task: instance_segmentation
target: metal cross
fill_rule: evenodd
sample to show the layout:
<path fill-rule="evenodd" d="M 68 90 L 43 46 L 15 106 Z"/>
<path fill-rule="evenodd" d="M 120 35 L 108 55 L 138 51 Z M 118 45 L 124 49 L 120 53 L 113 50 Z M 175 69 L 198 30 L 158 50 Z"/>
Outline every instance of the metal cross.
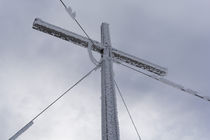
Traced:
<path fill-rule="evenodd" d="M 36 18 L 33 24 L 33 28 L 35 29 L 62 39 L 73 43 L 86 48 L 91 44 L 91 50 L 95 51 L 101 54 L 102 59 L 101 66 L 101 88 L 102 96 L 101 100 L 102 110 L 101 114 L 102 124 L 102 140 L 120 140 L 119 135 L 119 128 L 117 112 L 116 98 L 115 91 L 113 75 L 113 61 L 128 64 L 134 67 L 140 68 L 146 71 L 157 75 L 158 76 L 165 76 L 167 72 L 167 69 L 157 65 L 131 55 L 116 49 L 112 48 L 110 37 L 109 29 L 109 25 L 106 23 L 102 23 L 101 28 L 101 43 L 96 41 L 91 42 L 88 38 L 82 36 L 53 25 Z"/>

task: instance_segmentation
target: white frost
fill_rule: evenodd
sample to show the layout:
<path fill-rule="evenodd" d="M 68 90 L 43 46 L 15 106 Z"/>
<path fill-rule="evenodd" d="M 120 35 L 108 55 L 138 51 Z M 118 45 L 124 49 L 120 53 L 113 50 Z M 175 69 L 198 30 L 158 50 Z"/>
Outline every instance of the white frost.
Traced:
<path fill-rule="evenodd" d="M 67 13 L 74 19 L 76 18 L 76 12 L 73 12 L 72 8 L 69 6 L 66 8 Z"/>

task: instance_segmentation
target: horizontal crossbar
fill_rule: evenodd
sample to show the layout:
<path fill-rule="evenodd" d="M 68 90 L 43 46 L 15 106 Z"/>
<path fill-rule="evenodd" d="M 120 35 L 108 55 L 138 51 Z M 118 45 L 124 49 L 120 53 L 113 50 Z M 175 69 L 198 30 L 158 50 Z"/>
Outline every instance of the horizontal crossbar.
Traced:
<path fill-rule="evenodd" d="M 89 39 L 87 38 L 72 32 L 66 30 L 56 26 L 43 21 L 40 19 L 36 18 L 33 24 L 33 29 L 35 29 L 54 36 L 73 43 L 82 47 L 88 48 L 88 43 L 91 43 Z M 160 76 L 165 76 L 167 73 L 167 69 L 158 65 L 152 63 L 147 61 L 131 55 L 113 48 L 112 51 L 112 57 L 118 61 L 122 61 L 123 62 L 131 65 L 145 70 Z M 96 41 L 93 40 L 94 44 L 92 46 L 92 50 L 98 52 L 102 54 L 104 48 L 100 42 Z"/>

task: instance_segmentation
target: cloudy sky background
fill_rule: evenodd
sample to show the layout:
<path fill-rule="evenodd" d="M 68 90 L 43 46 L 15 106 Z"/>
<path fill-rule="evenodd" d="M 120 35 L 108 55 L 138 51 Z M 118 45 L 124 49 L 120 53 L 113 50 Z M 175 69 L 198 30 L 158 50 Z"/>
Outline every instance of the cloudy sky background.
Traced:
<path fill-rule="evenodd" d="M 0 37 L 0 139 L 5 140 L 15 133 L 51 102 L 86 73 L 95 66 L 90 61 L 88 55 L 87 50 L 62 40 L 37 31 L 32 29 L 32 25 L 34 18 L 39 17 L 46 21 L 82 35 L 83 33 L 67 14 L 58 0 L 24 0 L 12 1 L 0 0 L 0 28 L 1 32 Z M 166 78 L 196 90 L 200 92 L 204 95 L 210 96 L 210 67 L 209 63 L 210 57 L 210 14 L 210 2 L 207 0 L 175 0 L 177 1 L 161 0 L 157 1 L 153 0 L 146 1 L 134 0 L 108 0 L 104 1 L 98 0 L 91 0 L 87 1 L 81 0 L 65 0 L 66 5 L 70 4 L 77 13 L 77 18 L 92 38 L 96 40 L 100 41 L 100 26 L 102 22 L 109 22 L 113 47 L 122 50 L 139 57 L 168 68 L 168 74 Z M 210 136 L 209 132 L 210 128 L 210 103 L 206 102 L 144 76 L 122 66 L 114 64 L 115 77 L 123 93 L 143 140 L 198 140 L 209 140 Z M 92 74 L 75 88 L 67 95 L 35 121 L 33 126 L 20 137 L 19 140 L 82 140 L 86 139 L 97 140 L 101 139 L 100 104 L 100 69 Z M 118 98 L 119 117 L 121 140 L 135 140 L 138 138 L 135 133 L 121 100 Z"/>

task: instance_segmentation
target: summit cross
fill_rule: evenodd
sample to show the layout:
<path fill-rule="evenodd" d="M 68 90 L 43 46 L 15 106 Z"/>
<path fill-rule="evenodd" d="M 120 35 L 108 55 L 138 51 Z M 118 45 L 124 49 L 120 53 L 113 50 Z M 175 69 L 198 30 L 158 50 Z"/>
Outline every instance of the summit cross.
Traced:
<path fill-rule="evenodd" d="M 165 76 L 167 72 L 167 69 L 139 58 L 131 55 L 119 50 L 112 48 L 109 29 L 109 25 L 106 23 L 102 23 L 101 28 L 101 42 L 95 41 L 72 32 L 66 30 L 48 23 L 40 19 L 36 18 L 33 24 L 33 29 L 35 29 L 54 36 L 73 43 L 79 46 L 86 48 L 90 47 L 90 49 L 97 52 L 101 54 L 101 63 L 100 61 L 101 69 L 101 116 L 102 140 L 120 140 L 119 128 L 117 111 L 117 107 L 115 91 L 113 69 L 113 62 L 125 63 L 133 67 L 142 69 L 150 73 L 152 73 L 158 76 Z"/>

